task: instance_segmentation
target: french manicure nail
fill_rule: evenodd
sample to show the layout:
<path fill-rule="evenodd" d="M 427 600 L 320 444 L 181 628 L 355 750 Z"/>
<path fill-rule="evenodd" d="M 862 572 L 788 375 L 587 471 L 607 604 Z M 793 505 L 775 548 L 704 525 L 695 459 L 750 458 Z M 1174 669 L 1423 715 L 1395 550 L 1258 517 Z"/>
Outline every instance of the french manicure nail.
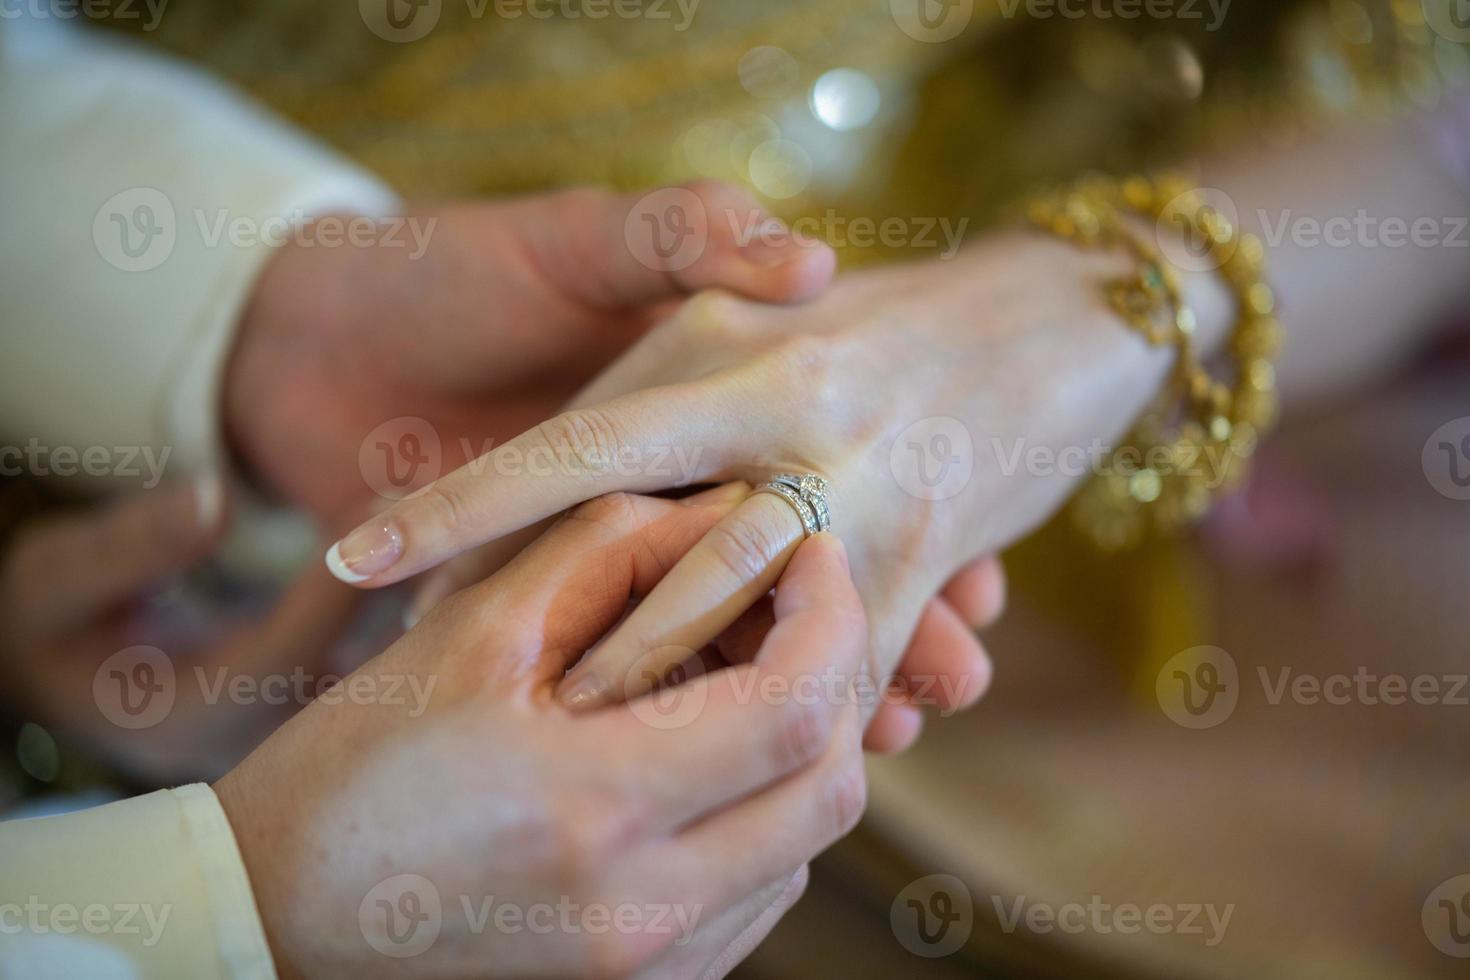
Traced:
<path fill-rule="evenodd" d="M 361 583 L 386 570 L 396 563 L 403 553 L 403 538 L 394 525 L 386 522 L 363 525 L 332 546 L 325 556 L 326 565 L 333 575 L 342 581 L 351 584 Z"/>

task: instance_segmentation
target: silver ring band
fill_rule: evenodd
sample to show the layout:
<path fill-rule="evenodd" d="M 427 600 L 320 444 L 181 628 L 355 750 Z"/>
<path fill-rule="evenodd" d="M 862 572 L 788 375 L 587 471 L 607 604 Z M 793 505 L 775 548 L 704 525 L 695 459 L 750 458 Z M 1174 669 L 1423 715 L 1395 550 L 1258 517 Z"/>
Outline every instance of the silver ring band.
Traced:
<path fill-rule="evenodd" d="M 822 477 L 811 474 L 802 474 L 780 473 L 771 477 L 770 483 L 786 486 L 795 491 L 811 510 L 818 531 L 828 531 L 831 527 L 831 517 L 827 498 L 828 484 Z"/>
<path fill-rule="evenodd" d="M 798 516 L 802 526 L 805 538 L 819 532 L 817 520 L 811 509 L 796 490 L 783 483 L 769 482 L 758 485 L 751 494 L 769 493 L 780 497 L 787 501 Z"/>
<path fill-rule="evenodd" d="M 775 494 L 786 500 L 798 514 L 806 537 L 831 529 L 831 516 L 827 498 L 828 484 L 822 477 L 810 474 L 777 473 L 755 488 L 755 493 L 764 492 Z"/>

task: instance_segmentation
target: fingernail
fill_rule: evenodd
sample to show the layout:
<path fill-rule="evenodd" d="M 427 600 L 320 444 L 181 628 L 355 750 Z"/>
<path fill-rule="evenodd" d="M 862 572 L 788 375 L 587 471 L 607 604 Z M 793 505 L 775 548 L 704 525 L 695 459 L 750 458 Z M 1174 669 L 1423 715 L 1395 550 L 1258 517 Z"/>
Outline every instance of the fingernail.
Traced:
<path fill-rule="evenodd" d="M 590 706 L 601 700 L 608 690 L 606 683 L 594 673 L 589 672 L 571 679 L 569 683 L 564 683 L 557 693 L 557 700 L 564 706 L 571 709 L 576 709 Z"/>
<path fill-rule="evenodd" d="M 195 478 L 193 488 L 194 516 L 197 527 L 201 530 L 213 529 L 218 523 L 223 510 L 224 494 L 223 482 L 218 473 L 211 471 L 199 475 Z"/>
<path fill-rule="evenodd" d="M 342 581 L 351 584 L 364 582 L 394 565 L 402 555 L 403 549 L 402 537 L 391 523 L 383 522 L 364 525 L 333 545 L 325 557 L 326 565 L 333 575 Z"/>

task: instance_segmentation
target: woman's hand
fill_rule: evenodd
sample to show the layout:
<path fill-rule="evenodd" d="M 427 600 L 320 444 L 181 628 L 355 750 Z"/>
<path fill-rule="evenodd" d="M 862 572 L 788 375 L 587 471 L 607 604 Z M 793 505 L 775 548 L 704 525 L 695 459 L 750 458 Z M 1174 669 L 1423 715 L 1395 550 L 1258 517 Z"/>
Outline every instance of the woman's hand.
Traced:
<path fill-rule="evenodd" d="M 582 385 L 664 314 L 672 300 L 715 286 L 753 299 L 781 304 L 809 298 L 828 286 L 835 261 L 830 249 L 803 247 L 777 234 L 746 240 L 741 229 L 762 227 L 767 218 L 745 191 L 708 182 L 641 195 L 619 195 L 588 189 L 482 203 L 454 204 L 413 214 L 426 239 L 421 253 L 394 239 L 362 248 L 285 245 L 266 268 L 240 326 L 224 384 L 227 429 L 236 453 L 264 483 L 340 531 L 380 504 L 373 491 L 399 495 L 551 415 Z M 397 473 L 364 472 L 359 450 L 383 425 L 421 419 L 440 436 L 441 461 Z M 666 198 L 683 202 L 693 238 L 670 261 L 636 250 L 645 210 Z M 390 449 L 417 430 L 389 431 L 381 443 Z"/>
<path fill-rule="evenodd" d="M 1154 395 L 1168 368 L 1168 352 L 1150 349 L 1109 311 L 1102 285 L 1130 271 L 1127 258 L 1086 252 L 1042 236 L 1022 233 L 993 238 L 947 262 L 914 263 L 845 277 L 819 299 L 799 308 L 770 308 L 715 293 L 694 298 L 675 318 L 653 331 L 578 397 L 573 408 L 399 503 L 343 539 L 333 553 L 339 574 L 367 588 L 399 581 L 486 541 L 501 538 L 577 502 L 615 489 L 657 490 L 663 481 L 624 463 L 647 459 L 661 447 L 680 447 L 697 462 L 693 479 L 759 481 L 776 472 L 812 472 L 829 480 L 835 527 L 849 544 L 854 574 L 872 622 L 879 676 L 890 673 L 930 598 L 963 565 L 1012 542 L 1053 512 L 1084 474 L 1028 462 L 1033 451 L 1085 450 L 1118 437 Z M 634 694 L 683 650 L 698 649 L 768 590 L 802 534 L 788 503 L 765 493 L 747 500 L 694 548 L 602 647 L 569 677 L 564 695 L 582 705 Z M 508 459 L 553 461 L 540 476 L 502 476 Z M 923 481 L 946 465 L 958 474 L 933 493 Z"/>
<path fill-rule="evenodd" d="M 566 667 L 617 622 L 631 598 L 649 593 L 676 560 L 745 497 L 739 487 L 718 489 L 680 502 L 613 494 L 579 507 L 498 574 L 442 603 L 394 646 L 344 681 L 345 700 L 313 704 L 215 787 L 241 848 L 279 971 L 284 976 L 442 976 L 675 977 L 722 976 L 769 931 L 804 882 L 804 863 L 853 827 L 865 804 L 856 697 L 866 643 L 865 622 L 840 543 L 830 534 L 811 539 L 797 552 L 775 590 L 772 625 L 750 662 L 699 677 L 667 692 L 595 713 L 571 717 L 551 696 Z M 401 690 L 425 692 L 404 704 L 385 697 Z"/>
<path fill-rule="evenodd" d="M 208 555 L 218 545 L 224 523 L 217 481 L 144 491 L 76 513 L 42 518 L 21 528 L 0 561 L 0 621 L 6 624 L 0 655 L 6 694 L 26 716 L 55 729 L 136 777 L 158 784 L 219 775 L 248 753 L 302 703 L 271 698 L 232 699 L 225 684 L 256 683 L 324 663 L 325 654 L 349 620 L 360 598 L 318 568 L 307 568 L 264 617 L 246 624 L 213 625 L 207 643 L 196 638 L 182 649 L 158 639 L 160 629 L 176 634 L 174 615 L 149 606 L 148 599 Z M 165 711 L 149 708 L 151 696 L 132 684 L 139 669 L 150 671 L 150 685 L 166 691 Z"/>

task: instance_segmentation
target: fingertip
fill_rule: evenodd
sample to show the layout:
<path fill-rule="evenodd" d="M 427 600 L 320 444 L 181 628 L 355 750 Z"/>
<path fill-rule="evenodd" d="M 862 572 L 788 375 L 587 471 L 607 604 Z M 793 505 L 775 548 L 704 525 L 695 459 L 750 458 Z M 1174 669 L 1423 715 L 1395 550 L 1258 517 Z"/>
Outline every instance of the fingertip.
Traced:
<path fill-rule="evenodd" d="M 983 629 L 992 625 L 1003 615 L 1007 602 L 1008 585 L 1003 563 L 996 557 L 988 557 L 967 565 L 953 576 L 943 589 L 942 595 L 966 623 L 976 629 Z"/>
<path fill-rule="evenodd" d="M 895 755 L 903 753 L 913 746 L 922 732 L 924 721 L 922 710 L 910 704 L 886 702 L 880 705 L 864 735 L 864 748 L 870 752 L 882 755 Z"/>

